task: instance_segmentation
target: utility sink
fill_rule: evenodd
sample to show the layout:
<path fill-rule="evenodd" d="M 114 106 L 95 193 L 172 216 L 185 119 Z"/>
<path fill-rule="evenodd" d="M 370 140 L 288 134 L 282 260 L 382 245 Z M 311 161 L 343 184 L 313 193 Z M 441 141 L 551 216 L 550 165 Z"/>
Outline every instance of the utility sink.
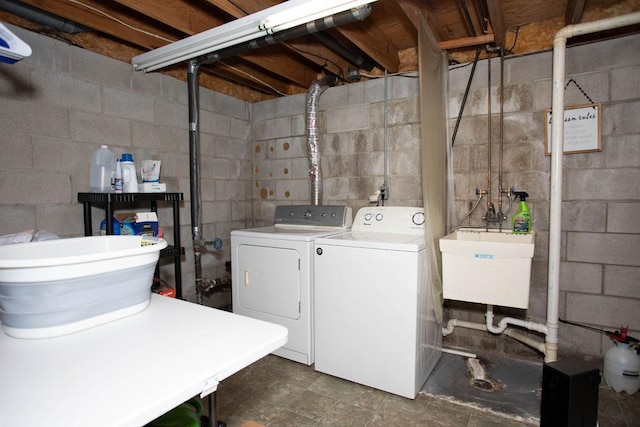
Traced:
<path fill-rule="evenodd" d="M 445 299 L 528 309 L 532 257 L 534 252 L 535 233 L 519 234 L 490 229 L 460 229 L 439 239 L 443 269 L 443 294 Z"/>

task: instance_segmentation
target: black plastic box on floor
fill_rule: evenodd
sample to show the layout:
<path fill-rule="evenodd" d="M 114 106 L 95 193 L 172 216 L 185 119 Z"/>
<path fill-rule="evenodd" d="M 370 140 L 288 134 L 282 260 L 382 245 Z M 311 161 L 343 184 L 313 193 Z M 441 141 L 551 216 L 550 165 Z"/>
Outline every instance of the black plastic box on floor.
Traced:
<path fill-rule="evenodd" d="M 563 360 L 544 364 L 543 369 L 543 378 L 540 427 L 593 427 L 597 426 L 598 400 L 598 390 L 601 379 L 599 370 L 584 362 L 573 360 Z"/>

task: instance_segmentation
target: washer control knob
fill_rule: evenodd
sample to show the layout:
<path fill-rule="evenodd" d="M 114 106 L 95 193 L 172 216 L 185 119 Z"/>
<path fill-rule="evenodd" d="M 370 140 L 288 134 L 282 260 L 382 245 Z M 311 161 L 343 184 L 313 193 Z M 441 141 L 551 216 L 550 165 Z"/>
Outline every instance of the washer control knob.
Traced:
<path fill-rule="evenodd" d="M 303 215 L 304 218 L 307 219 L 311 217 L 312 215 L 311 211 L 310 210 L 306 210 Z"/>
<path fill-rule="evenodd" d="M 370 221 L 372 218 L 372 214 L 370 213 L 366 213 L 364 217 L 364 218 L 366 221 Z"/>
<path fill-rule="evenodd" d="M 413 215 L 412 220 L 414 224 L 420 226 L 424 224 L 425 220 L 425 216 L 423 212 L 418 212 Z"/>
<path fill-rule="evenodd" d="M 379 221 L 381 221 L 383 219 L 383 215 L 382 213 L 378 213 L 376 216 L 376 220 Z"/>

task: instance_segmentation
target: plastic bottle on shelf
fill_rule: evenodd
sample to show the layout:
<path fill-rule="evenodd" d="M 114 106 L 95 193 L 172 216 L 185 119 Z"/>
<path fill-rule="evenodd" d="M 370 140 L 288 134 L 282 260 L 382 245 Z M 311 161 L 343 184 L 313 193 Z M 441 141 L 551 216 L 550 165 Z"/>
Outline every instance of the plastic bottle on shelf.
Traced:
<path fill-rule="evenodd" d="M 116 157 L 114 153 L 109 150 L 107 145 L 101 145 L 100 148 L 93 153 L 90 169 L 90 180 L 89 191 L 104 193 L 112 191 L 111 183 L 112 175 L 116 167 Z"/>
<path fill-rule="evenodd" d="M 115 176 L 115 183 L 114 185 L 115 193 L 121 193 L 123 192 L 122 181 L 122 171 L 121 160 L 117 159 L 116 163 Z"/>
<path fill-rule="evenodd" d="M 123 192 L 128 193 L 138 193 L 138 183 L 136 169 L 132 154 L 126 153 L 128 154 L 122 154 L 122 160 L 121 164 L 122 170 L 122 174 Z"/>

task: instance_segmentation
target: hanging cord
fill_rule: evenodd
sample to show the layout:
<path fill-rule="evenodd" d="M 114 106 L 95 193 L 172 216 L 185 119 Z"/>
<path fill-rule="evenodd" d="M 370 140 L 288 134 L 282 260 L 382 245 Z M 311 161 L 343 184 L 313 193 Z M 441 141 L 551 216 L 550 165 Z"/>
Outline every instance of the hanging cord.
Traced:
<path fill-rule="evenodd" d="M 574 83 L 574 84 L 587 99 L 588 100 L 590 104 L 594 104 L 594 102 L 581 87 L 573 78 L 570 78 L 567 82 L 565 86 L 565 92 L 568 87 L 570 83 Z"/>

